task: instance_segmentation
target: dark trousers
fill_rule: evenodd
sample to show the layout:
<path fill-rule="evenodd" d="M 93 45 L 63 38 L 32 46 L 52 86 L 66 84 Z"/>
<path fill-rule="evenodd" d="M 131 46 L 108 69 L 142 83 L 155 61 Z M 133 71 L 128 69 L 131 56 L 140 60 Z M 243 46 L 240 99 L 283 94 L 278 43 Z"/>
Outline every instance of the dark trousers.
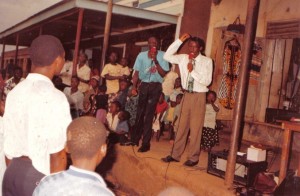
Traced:
<path fill-rule="evenodd" d="M 161 83 L 146 83 L 142 82 L 139 88 L 139 96 L 137 114 L 135 124 L 133 131 L 133 134 L 131 138 L 134 143 L 138 144 L 140 139 L 143 135 L 142 146 L 144 146 L 150 147 L 150 142 L 152 134 L 152 125 L 156 108 L 156 106 L 162 91 L 162 87 Z"/>
<path fill-rule="evenodd" d="M 32 165 L 32 163 L 30 159 L 26 158 L 14 158 L 9 165 L 6 170 L 4 174 L 2 188 L 2 195 L 5 196 L 32 196 L 32 194 L 34 190 L 40 181 L 45 175 L 36 170 Z"/>

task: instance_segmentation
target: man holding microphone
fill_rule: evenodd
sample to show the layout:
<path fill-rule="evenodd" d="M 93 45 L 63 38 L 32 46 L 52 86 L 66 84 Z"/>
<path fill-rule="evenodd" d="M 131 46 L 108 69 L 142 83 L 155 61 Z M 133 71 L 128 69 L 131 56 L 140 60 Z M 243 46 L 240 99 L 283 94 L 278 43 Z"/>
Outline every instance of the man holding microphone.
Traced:
<path fill-rule="evenodd" d="M 197 37 L 191 37 L 189 34 L 185 33 L 177 40 L 170 45 L 163 58 L 173 64 L 177 64 L 179 67 L 182 84 L 184 91 L 184 96 L 181 103 L 181 113 L 178 122 L 178 130 L 173 147 L 169 156 L 162 158 L 162 161 L 167 162 L 179 162 L 185 148 L 189 131 L 190 131 L 190 137 L 187 161 L 183 165 L 191 167 L 198 164 L 200 152 L 200 145 L 202 130 L 204 122 L 206 98 L 206 93 L 208 90 L 207 86 L 211 83 L 213 67 L 212 59 L 202 55 L 201 53 L 204 49 L 205 44 L 203 40 Z M 181 45 L 188 40 L 188 46 L 189 54 L 175 54 Z"/>
<path fill-rule="evenodd" d="M 136 120 L 133 132 L 131 139 L 131 144 L 138 146 L 140 138 L 143 136 L 142 144 L 138 151 L 139 152 L 146 152 L 150 150 L 150 142 L 152 134 L 152 126 L 156 105 L 161 94 L 162 90 L 162 82 L 165 75 L 169 70 L 169 66 L 168 62 L 163 59 L 164 52 L 157 50 L 158 46 L 158 40 L 154 37 L 150 37 L 148 40 L 148 44 L 149 50 L 144 52 L 139 53 L 136 59 L 133 69 L 134 69 L 133 82 L 132 94 L 134 95 L 139 94 L 138 106 Z M 137 83 L 140 78 L 141 84 L 137 91 Z"/>

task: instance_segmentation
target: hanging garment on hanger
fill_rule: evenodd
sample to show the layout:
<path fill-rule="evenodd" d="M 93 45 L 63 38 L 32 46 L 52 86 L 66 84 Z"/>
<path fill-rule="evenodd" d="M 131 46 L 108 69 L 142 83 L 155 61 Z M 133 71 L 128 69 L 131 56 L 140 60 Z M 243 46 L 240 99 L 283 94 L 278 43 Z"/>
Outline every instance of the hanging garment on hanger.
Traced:
<path fill-rule="evenodd" d="M 222 106 L 228 109 L 232 109 L 234 107 L 236 94 L 237 84 L 238 80 L 239 70 L 241 62 L 241 48 L 240 44 L 236 38 L 234 37 L 233 39 L 229 40 L 225 43 L 223 54 L 223 74 L 220 87 L 219 89 L 218 96 L 219 101 Z"/>

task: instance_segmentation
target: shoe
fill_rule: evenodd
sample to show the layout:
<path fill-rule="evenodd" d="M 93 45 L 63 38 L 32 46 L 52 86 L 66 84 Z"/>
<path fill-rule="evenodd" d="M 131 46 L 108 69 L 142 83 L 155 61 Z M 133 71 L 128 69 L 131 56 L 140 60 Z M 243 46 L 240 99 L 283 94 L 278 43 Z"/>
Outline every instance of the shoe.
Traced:
<path fill-rule="evenodd" d="M 138 152 L 143 152 L 141 153 L 146 152 L 150 150 L 150 146 L 141 146 L 138 150 Z"/>
<path fill-rule="evenodd" d="M 172 162 L 179 162 L 179 161 L 175 159 L 171 156 L 170 155 L 164 158 L 161 158 L 162 161 L 167 163 Z"/>
<path fill-rule="evenodd" d="M 184 163 L 185 166 L 192 167 L 198 164 L 198 161 L 195 162 L 188 160 Z"/>

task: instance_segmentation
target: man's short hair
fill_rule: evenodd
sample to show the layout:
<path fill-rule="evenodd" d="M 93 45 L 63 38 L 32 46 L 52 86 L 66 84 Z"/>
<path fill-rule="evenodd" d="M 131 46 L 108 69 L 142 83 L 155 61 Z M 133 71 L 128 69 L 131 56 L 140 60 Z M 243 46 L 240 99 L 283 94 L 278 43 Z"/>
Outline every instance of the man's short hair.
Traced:
<path fill-rule="evenodd" d="M 19 72 L 23 73 L 23 69 L 21 67 L 17 66 L 15 66 L 13 72 L 14 70 L 14 74 L 16 71 L 21 71 Z"/>
<path fill-rule="evenodd" d="M 63 56 L 64 50 L 64 49 L 59 39 L 53 36 L 49 35 L 42 35 L 33 40 L 33 41 L 29 49 L 29 52 L 31 60 L 33 65 L 38 66 L 46 66 L 51 65 L 58 56 Z"/>
<path fill-rule="evenodd" d="M 67 139 L 67 144 L 68 150 L 71 155 L 72 159 L 84 159 L 82 158 L 90 159 L 94 156 L 99 149 L 106 141 L 106 129 L 102 122 L 93 117 L 86 116 L 77 118 L 71 122 L 67 129 L 68 136 Z"/>
<path fill-rule="evenodd" d="M 192 41 L 197 43 L 200 49 L 202 47 L 201 51 L 204 51 L 205 49 L 205 44 L 204 40 L 198 37 L 191 37 L 189 40 L 190 43 Z"/>

